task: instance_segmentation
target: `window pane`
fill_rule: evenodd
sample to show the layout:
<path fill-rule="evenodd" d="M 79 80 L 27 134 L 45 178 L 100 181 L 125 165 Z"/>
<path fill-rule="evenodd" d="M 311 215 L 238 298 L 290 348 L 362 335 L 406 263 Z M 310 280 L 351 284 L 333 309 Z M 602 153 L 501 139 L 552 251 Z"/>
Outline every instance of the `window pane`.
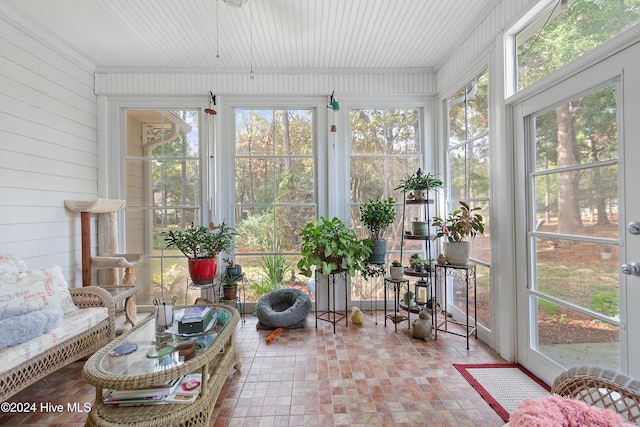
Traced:
<path fill-rule="evenodd" d="M 467 175 L 466 170 L 466 146 L 462 146 L 449 151 L 448 157 L 450 174 L 449 179 L 449 197 L 452 199 L 467 199 L 466 188 L 466 179 Z"/>
<path fill-rule="evenodd" d="M 275 125 L 274 123 L 276 138 L 276 154 L 281 155 L 305 155 L 309 156 L 313 154 L 312 121 L 312 110 L 277 110 L 275 113 Z"/>
<path fill-rule="evenodd" d="M 449 135 L 449 145 L 454 145 L 467 139 L 467 129 L 466 106 L 466 86 L 452 97 L 448 99 Z"/>
<path fill-rule="evenodd" d="M 516 36 L 518 90 L 525 88 L 555 70 L 602 44 L 636 23 L 640 20 L 640 0 L 570 0 L 568 1 L 556 1 L 534 21 Z"/>
<path fill-rule="evenodd" d="M 249 252 L 249 253 L 262 252 L 272 252 L 274 245 L 274 220 L 275 222 L 274 209 L 271 207 L 246 207 L 242 209 L 238 208 L 236 215 L 236 223 L 235 228 L 238 233 L 235 240 L 235 247 L 236 253 Z"/>
<path fill-rule="evenodd" d="M 309 222 L 316 218 L 316 210 L 314 206 L 288 206 L 286 207 L 278 207 L 275 209 L 276 215 L 276 249 L 280 252 L 297 252 L 301 244 L 299 240 L 299 233 L 305 226 Z"/>
<path fill-rule="evenodd" d="M 272 110 L 248 110 L 236 109 L 236 155 L 274 155 L 274 115 Z"/>
<path fill-rule="evenodd" d="M 468 197 L 471 198 L 485 198 L 489 196 L 489 141 L 488 136 L 477 140 L 468 144 Z"/>
<path fill-rule="evenodd" d="M 362 203 L 369 199 L 378 197 L 387 194 L 385 185 L 386 177 L 384 173 L 385 169 L 385 163 L 384 158 L 360 157 L 352 157 L 350 163 L 350 184 L 351 198 L 352 202 Z"/>
<path fill-rule="evenodd" d="M 482 208 L 477 212 L 483 217 L 483 221 L 485 228 L 483 236 L 479 234 L 472 240 L 471 249 L 471 253 L 470 257 L 476 260 L 486 263 L 490 263 L 490 246 L 491 226 L 489 206 L 488 200 L 483 202 L 475 202 L 471 203 L 471 207 L 478 207 Z"/>
<path fill-rule="evenodd" d="M 315 194 L 314 167 L 314 163 L 312 158 L 303 159 L 295 158 L 277 158 L 275 161 L 276 166 L 275 171 L 276 175 L 275 180 L 278 184 L 276 191 L 276 201 L 280 203 L 313 203 Z"/>
<path fill-rule="evenodd" d="M 468 92 L 467 97 L 468 101 L 467 120 L 469 132 L 468 137 L 470 139 L 488 132 L 488 114 L 489 110 L 488 105 L 488 81 L 486 73 L 478 77 L 475 81 L 468 85 Z"/>
<path fill-rule="evenodd" d="M 385 153 L 384 128 L 384 110 L 362 109 L 359 110 L 351 110 L 350 118 L 351 134 L 351 153 L 366 154 Z"/>
<path fill-rule="evenodd" d="M 235 181 L 236 203 L 261 204 L 267 204 L 275 202 L 275 174 L 273 158 L 237 158 L 235 173 L 236 177 Z"/>
<path fill-rule="evenodd" d="M 405 110 L 400 109 L 396 110 L 386 110 L 384 131 L 386 144 L 386 154 L 413 154 L 419 151 L 417 146 L 418 142 L 418 133 L 419 129 L 418 110 Z"/>
<path fill-rule="evenodd" d="M 351 151 L 355 154 L 411 154 L 417 152 L 417 133 L 419 124 L 418 117 L 418 110 L 412 109 L 406 110 L 402 109 L 394 110 L 376 110 L 362 109 L 360 110 L 352 110 L 350 117 L 351 123 Z"/>

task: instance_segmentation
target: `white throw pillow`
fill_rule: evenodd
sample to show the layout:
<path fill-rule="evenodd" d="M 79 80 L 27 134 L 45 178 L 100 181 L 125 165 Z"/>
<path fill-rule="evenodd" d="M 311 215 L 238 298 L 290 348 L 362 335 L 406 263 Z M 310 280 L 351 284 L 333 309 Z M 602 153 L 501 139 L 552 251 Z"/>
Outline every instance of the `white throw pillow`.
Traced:
<path fill-rule="evenodd" d="M 70 295 L 67 283 L 62 272 L 62 268 L 57 266 L 46 269 L 36 269 L 24 271 L 18 274 L 10 274 L 0 275 L 0 308 L 16 307 L 35 308 L 42 308 L 50 306 L 62 309 L 65 314 L 77 309 Z"/>
<path fill-rule="evenodd" d="M 27 267 L 24 261 L 20 258 L 13 255 L 7 254 L 0 254 L 0 275 L 6 274 L 10 274 L 12 275 L 16 274 L 21 273 L 27 270 Z"/>

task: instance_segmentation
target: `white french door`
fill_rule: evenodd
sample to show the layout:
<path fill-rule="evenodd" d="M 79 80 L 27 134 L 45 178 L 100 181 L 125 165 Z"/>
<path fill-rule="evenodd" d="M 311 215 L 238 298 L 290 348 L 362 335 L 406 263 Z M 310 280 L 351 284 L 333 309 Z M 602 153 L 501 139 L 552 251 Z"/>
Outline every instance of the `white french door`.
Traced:
<path fill-rule="evenodd" d="M 635 190 L 640 180 L 640 98 L 640 45 L 636 44 L 514 106 L 514 129 L 516 137 L 517 189 L 522 192 L 516 195 L 517 247 L 518 361 L 549 382 L 565 368 L 586 364 L 613 368 L 640 377 L 640 309 L 640 263 L 640 235 L 630 234 L 626 224 L 640 220 L 640 199 Z"/>

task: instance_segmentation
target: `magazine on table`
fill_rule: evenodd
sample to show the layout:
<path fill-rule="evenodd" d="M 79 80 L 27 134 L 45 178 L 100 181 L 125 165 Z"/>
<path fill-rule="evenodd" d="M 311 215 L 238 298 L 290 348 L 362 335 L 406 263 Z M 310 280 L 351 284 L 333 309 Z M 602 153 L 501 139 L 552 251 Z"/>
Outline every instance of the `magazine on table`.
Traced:
<path fill-rule="evenodd" d="M 193 403 L 197 398 L 200 392 L 202 383 L 202 375 L 199 373 L 191 373 L 193 374 L 188 374 L 183 377 L 178 387 L 165 399 L 166 403 L 175 403 L 186 404 Z"/>
<path fill-rule="evenodd" d="M 182 378 L 180 377 L 171 380 L 166 384 L 142 389 L 112 390 L 107 391 L 104 396 L 103 401 L 109 399 L 111 404 L 114 400 L 130 399 L 142 399 L 156 397 L 166 397 L 175 391 L 180 385 Z"/>

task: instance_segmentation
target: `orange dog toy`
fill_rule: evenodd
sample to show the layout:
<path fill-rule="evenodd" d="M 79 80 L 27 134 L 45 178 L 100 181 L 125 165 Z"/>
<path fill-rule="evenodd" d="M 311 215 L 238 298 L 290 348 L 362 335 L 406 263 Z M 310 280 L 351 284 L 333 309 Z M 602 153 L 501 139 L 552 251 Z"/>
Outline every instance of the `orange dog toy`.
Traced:
<path fill-rule="evenodd" d="M 271 333 L 269 335 L 265 340 L 266 342 L 266 344 L 270 344 L 276 336 L 280 334 L 280 333 L 285 329 L 281 327 L 276 329 Z"/>

